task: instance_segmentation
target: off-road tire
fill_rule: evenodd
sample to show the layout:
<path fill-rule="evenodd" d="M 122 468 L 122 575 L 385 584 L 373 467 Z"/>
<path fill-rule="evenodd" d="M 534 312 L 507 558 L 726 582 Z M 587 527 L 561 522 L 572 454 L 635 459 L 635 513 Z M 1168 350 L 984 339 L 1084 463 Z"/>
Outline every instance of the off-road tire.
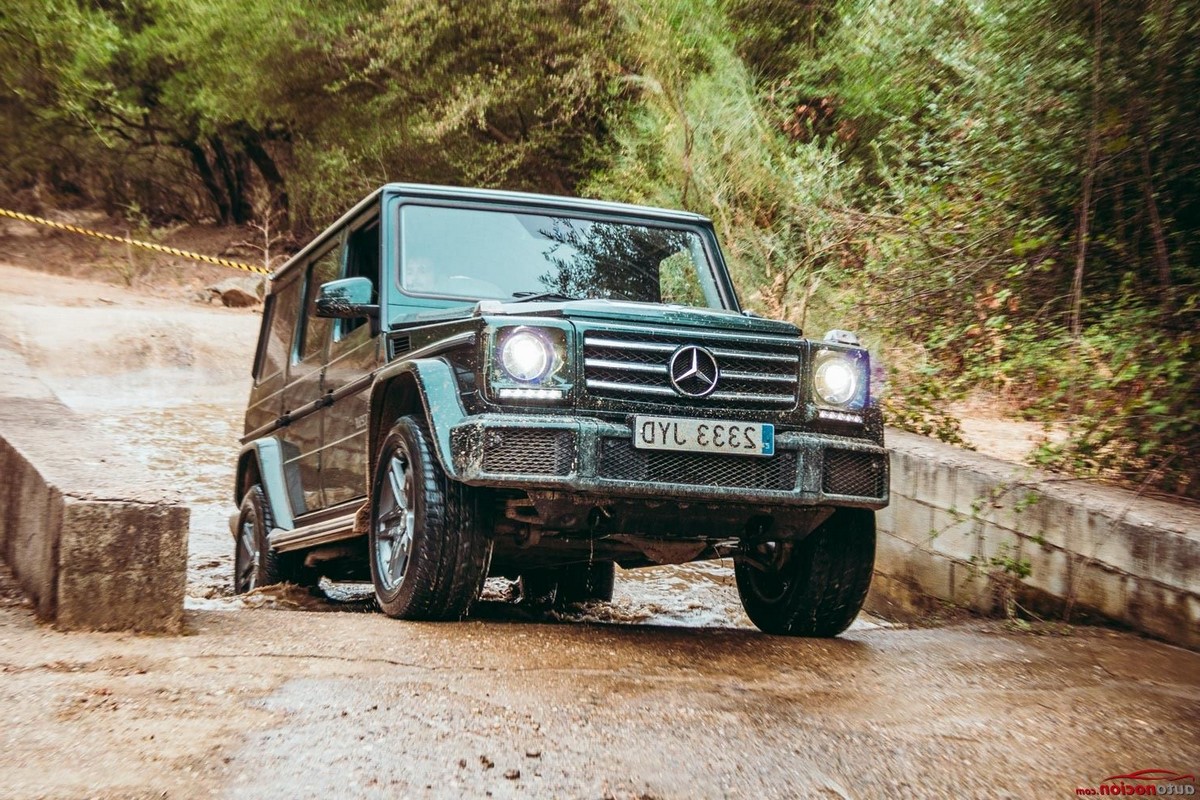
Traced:
<path fill-rule="evenodd" d="M 432 452 L 430 435 L 423 420 L 413 415 L 398 420 L 381 443 L 372 482 L 370 526 L 368 533 L 371 573 L 378 605 L 390 617 L 411 620 L 455 620 L 464 617 L 481 592 L 490 564 L 492 543 L 486 532 L 475 489 L 448 479 Z M 411 472 L 413 495 L 413 523 L 411 548 L 406 568 L 397 585 L 391 587 L 380 575 L 379 555 L 381 490 L 396 454 L 402 454 Z"/>
<path fill-rule="evenodd" d="M 320 577 L 315 571 L 305 567 L 299 554 L 280 554 L 269 546 L 267 535 L 274 527 L 273 516 L 264 491 L 260 485 L 256 484 L 250 487 L 243 498 L 237 523 L 238 538 L 235 542 L 234 582 L 234 593 L 240 594 L 265 586 L 286 582 L 306 586 L 315 586 Z M 247 556 L 241 540 L 247 521 L 252 525 L 259 554 L 258 564 L 248 571 Z"/>
<path fill-rule="evenodd" d="M 840 508 L 801 542 L 791 544 L 788 557 L 765 571 L 751 562 L 764 560 L 764 553 L 753 550 L 735 560 L 735 577 L 743 606 L 751 621 L 762 631 L 773 634 L 812 637 L 833 637 L 844 631 L 858 614 L 866 597 L 872 577 L 875 552 L 875 522 L 873 510 Z"/>

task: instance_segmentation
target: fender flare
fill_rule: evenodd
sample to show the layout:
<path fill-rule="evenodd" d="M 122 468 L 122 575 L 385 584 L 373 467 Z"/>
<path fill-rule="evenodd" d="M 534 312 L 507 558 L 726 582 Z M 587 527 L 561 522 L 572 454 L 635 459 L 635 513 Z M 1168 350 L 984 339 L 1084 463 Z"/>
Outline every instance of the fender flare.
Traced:
<path fill-rule="evenodd" d="M 403 415 L 417 412 L 422 413 L 429 426 L 435 453 L 446 475 L 453 479 L 459 479 L 455 465 L 450 440 L 451 428 L 462 421 L 466 415 L 460 395 L 460 388 L 451 366 L 441 359 L 419 359 L 393 363 L 378 373 L 371 387 L 371 395 L 368 446 L 369 474 L 373 474 L 380 441 L 395 420 Z"/>
<path fill-rule="evenodd" d="M 287 486 L 282 449 L 278 440 L 273 437 L 266 437 L 247 443 L 239 453 L 234 496 L 235 505 L 239 506 L 250 485 L 257 482 L 262 487 L 268 501 L 276 528 L 290 530 L 295 527 Z M 258 479 L 252 480 L 254 471 Z"/>

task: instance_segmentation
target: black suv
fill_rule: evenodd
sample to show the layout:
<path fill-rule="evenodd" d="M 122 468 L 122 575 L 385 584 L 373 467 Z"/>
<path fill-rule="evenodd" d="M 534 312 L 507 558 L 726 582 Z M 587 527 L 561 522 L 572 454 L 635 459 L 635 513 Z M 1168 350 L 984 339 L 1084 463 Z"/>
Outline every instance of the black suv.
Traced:
<path fill-rule="evenodd" d="M 695 214 L 604 202 L 483 190 L 392 184 L 367 197 L 277 271 L 267 296 L 236 480 L 236 591 L 274 582 L 371 579 L 383 611 L 404 619 L 461 618 L 490 574 L 519 579 L 526 600 L 565 602 L 611 599 L 615 564 L 632 567 L 732 556 L 740 596 L 751 620 L 766 632 L 814 636 L 836 636 L 857 616 L 871 580 L 875 545 L 874 511 L 888 502 L 889 465 L 880 411 L 871 403 L 869 354 L 844 330 L 810 341 L 793 325 L 742 312 L 709 220 Z"/>

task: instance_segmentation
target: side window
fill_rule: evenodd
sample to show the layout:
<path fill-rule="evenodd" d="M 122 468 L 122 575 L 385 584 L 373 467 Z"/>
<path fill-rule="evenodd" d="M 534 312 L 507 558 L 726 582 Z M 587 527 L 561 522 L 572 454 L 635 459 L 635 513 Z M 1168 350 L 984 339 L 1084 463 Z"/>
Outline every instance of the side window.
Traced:
<path fill-rule="evenodd" d="M 271 377 L 283 369 L 288 359 L 289 346 L 294 339 L 300 307 L 300 300 L 302 281 L 296 277 L 284 286 L 277 286 L 270 296 L 270 301 L 265 313 L 263 334 L 266 338 L 262 351 L 262 361 L 256 377 L 258 381 Z"/>
<path fill-rule="evenodd" d="M 308 269 L 305 293 L 303 326 L 300 331 L 296 349 L 297 360 L 306 360 L 321 353 L 330 332 L 332 320 L 315 316 L 315 301 L 318 288 L 324 283 L 337 279 L 340 271 L 340 248 L 334 247 L 311 264 Z"/>
<path fill-rule="evenodd" d="M 380 263 L 380 227 L 377 219 L 351 233 L 347 241 L 346 266 L 345 277 L 365 277 L 370 279 L 373 285 L 372 302 L 378 304 L 378 286 Z M 340 339 L 366 322 L 365 318 L 341 320 L 337 338 Z"/>

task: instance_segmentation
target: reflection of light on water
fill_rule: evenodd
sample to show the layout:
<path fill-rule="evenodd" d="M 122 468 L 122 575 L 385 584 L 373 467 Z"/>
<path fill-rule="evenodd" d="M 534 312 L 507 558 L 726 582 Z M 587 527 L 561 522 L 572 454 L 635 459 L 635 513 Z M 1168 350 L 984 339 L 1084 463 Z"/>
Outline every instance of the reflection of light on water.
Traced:
<path fill-rule="evenodd" d="M 707 627 L 754 628 L 740 606 L 733 574 L 732 561 L 726 559 L 619 571 L 612 604 L 587 610 L 586 614 L 608 617 L 614 621 L 627 621 L 645 624 Z"/>

